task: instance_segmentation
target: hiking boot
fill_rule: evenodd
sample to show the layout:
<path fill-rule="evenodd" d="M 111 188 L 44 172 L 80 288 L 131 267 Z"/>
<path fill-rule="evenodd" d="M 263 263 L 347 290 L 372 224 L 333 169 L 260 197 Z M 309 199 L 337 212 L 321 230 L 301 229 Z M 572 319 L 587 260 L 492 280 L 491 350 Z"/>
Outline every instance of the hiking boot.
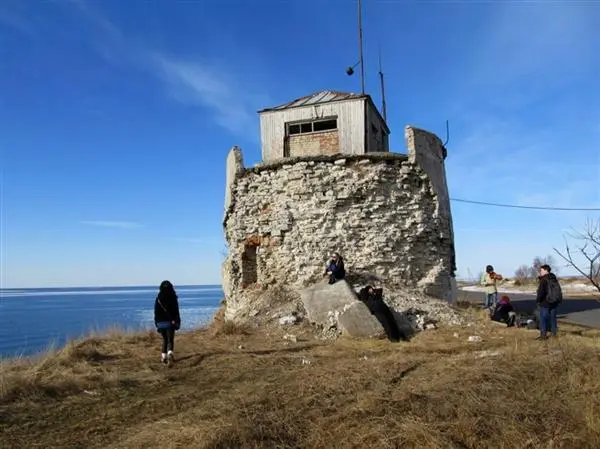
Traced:
<path fill-rule="evenodd" d="M 540 336 L 542 335 L 538 336 L 535 340 L 547 340 L 548 338 L 548 336 Z"/>

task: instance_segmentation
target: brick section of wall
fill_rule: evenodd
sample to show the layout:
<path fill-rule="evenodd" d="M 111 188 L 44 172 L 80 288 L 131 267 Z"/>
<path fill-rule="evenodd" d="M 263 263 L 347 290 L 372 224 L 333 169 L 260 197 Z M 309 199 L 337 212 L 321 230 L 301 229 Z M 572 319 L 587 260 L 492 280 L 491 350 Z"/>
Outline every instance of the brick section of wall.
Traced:
<path fill-rule="evenodd" d="M 293 135 L 289 137 L 289 141 L 290 157 L 323 155 L 330 155 L 339 153 L 339 135 L 337 130 L 328 131 L 305 134 Z"/>

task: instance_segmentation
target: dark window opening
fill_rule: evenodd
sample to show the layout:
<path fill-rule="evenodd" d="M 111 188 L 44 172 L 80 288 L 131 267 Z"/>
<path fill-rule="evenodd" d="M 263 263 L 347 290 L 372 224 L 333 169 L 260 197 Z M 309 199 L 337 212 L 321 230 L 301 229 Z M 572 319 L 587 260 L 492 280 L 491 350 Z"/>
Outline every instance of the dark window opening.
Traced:
<path fill-rule="evenodd" d="M 300 124 L 300 133 L 308 133 L 312 132 L 312 123 L 304 123 Z"/>
<path fill-rule="evenodd" d="M 308 133 L 325 131 L 337 129 L 337 118 L 329 119 L 325 119 L 306 121 L 298 123 L 287 124 L 287 136 L 291 135 L 304 134 Z"/>
<path fill-rule="evenodd" d="M 257 246 L 246 246 L 244 252 L 242 256 L 242 284 L 245 286 L 257 283 L 258 278 L 257 273 Z"/>
<path fill-rule="evenodd" d="M 332 130 L 337 129 L 337 119 L 333 119 L 331 120 L 327 120 L 314 122 L 313 124 L 313 128 L 315 132 L 320 131 Z"/>

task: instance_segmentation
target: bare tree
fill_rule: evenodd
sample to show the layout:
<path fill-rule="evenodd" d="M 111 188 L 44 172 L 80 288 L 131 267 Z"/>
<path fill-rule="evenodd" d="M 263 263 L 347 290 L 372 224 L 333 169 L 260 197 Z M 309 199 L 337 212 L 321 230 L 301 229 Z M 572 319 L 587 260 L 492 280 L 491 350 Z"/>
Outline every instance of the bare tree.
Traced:
<path fill-rule="evenodd" d="M 570 245 L 568 239 L 565 237 L 565 250 L 562 252 L 555 248 L 554 251 L 565 261 L 582 275 L 600 292 L 600 218 L 594 220 L 588 219 L 582 231 L 571 231 L 568 236 L 577 243 Z M 575 254 L 579 255 L 578 261 Z"/>
<path fill-rule="evenodd" d="M 514 273 L 515 281 L 517 285 L 522 285 L 530 282 L 538 277 L 538 273 L 541 266 L 545 264 L 551 265 L 556 273 L 558 270 L 555 266 L 555 260 L 552 255 L 548 255 L 544 257 L 536 256 L 533 260 L 531 265 L 523 264 L 516 269 Z"/>
<path fill-rule="evenodd" d="M 555 266 L 555 258 L 551 255 L 547 255 L 546 257 L 542 257 L 538 256 L 535 257 L 530 268 L 530 278 L 535 279 L 538 275 L 540 267 L 545 264 L 550 265 L 555 273 L 558 273 L 558 267 Z"/>
<path fill-rule="evenodd" d="M 524 264 L 522 265 L 521 265 L 516 269 L 514 273 L 515 279 L 515 283 L 517 283 L 517 285 L 521 285 L 527 282 L 531 279 L 531 267 L 525 264 Z"/>

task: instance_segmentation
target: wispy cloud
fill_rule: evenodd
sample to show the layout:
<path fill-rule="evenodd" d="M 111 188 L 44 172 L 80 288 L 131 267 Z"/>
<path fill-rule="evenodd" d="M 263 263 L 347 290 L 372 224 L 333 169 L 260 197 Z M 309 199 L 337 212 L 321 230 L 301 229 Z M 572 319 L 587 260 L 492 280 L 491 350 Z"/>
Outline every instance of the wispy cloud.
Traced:
<path fill-rule="evenodd" d="M 518 194 L 516 198 L 516 203 L 522 205 L 540 207 L 575 208 L 600 208 L 600 180 L 593 178 L 582 179 L 582 180 L 564 183 L 558 186 L 545 187 L 540 187 L 539 190 Z"/>
<path fill-rule="evenodd" d="M 600 45 L 595 24 L 600 20 L 600 9 L 588 3 L 501 2 L 488 8 L 488 17 L 474 36 L 472 47 L 467 49 L 464 83 L 451 95 L 460 129 L 451 139 L 447 164 L 451 194 L 458 197 L 530 206 L 579 207 L 596 207 L 600 201 L 600 156 L 595 148 L 598 137 L 593 128 L 599 119 L 600 95 L 585 88 L 595 67 L 600 67 Z"/>
<path fill-rule="evenodd" d="M 268 95 L 258 93 L 261 89 L 255 85 L 251 85 L 246 81 L 242 82 L 234 76 L 235 68 L 201 58 L 177 56 L 165 53 L 138 43 L 123 33 L 121 29 L 99 11 L 93 8 L 83 0 L 70 0 L 80 15 L 93 25 L 95 36 L 90 39 L 96 52 L 109 63 L 128 64 L 145 71 L 160 81 L 171 98 L 185 105 L 199 106 L 212 112 L 211 116 L 217 124 L 235 134 L 256 139 L 257 110 L 268 102 Z"/>
<path fill-rule="evenodd" d="M 158 55 L 156 61 L 160 69 L 159 76 L 165 82 L 169 92 L 173 98 L 185 104 L 200 105 L 215 111 L 214 119 L 221 126 L 236 134 L 256 134 L 255 125 L 257 119 L 256 112 L 258 105 L 253 95 L 248 95 L 249 88 L 238 85 L 227 70 L 213 67 L 208 63 L 200 63 L 184 60 L 180 60 L 163 55 Z"/>
<path fill-rule="evenodd" d="M 483 24 L 485 32 L 477 39 L 472 53 L 473 61 L 472 80 L 486 83 L 509 84 L 527 79 L 541 85 L 545 85 L 550 81 L 548 76 L 539 78 L 536 76 L 550 72 L 570 74 L 580 73 L 588 68 L 590 60 L 587 56 L 598 46 L 597 39 L 593 38 L 600 15 L 600 10 L 589 3 L 551 2 L 504 2 L 489 8 L 489 20 Z"/>
<path fill-rule="evenodd" d="M 515 122 L 513 127 L 505 128 L 499 127 L 497 133 L 480 132 L 476 123 L 471 124 L 472 131 L 453 143 L 447 163 L 450 192 L 453 197 L 514 204 L 525 206 L 580 207 L 598 207 L 600 203 L 600 173 L 598 169 L 600 162 L 600 156 L 594 156 L 593 148 L 586 149 L 582 142 L 587 138 L 583 133 L 579 139 L 573 138 L 573 149 L 565 151 L 565 140 L 560 131 L 552 131 L 551 127 L 528 127 Z"/>
<path fill-rule="evenodd" d="M 143 227 L 143 225 L 139 223 L 135 222 L 125 221 L 105 221 L 99 220 L 101 221 L 81 221 L 81 225 L 82 224 L 99 227 L 109 228 L 124 229 L 137 229 Z"/>

